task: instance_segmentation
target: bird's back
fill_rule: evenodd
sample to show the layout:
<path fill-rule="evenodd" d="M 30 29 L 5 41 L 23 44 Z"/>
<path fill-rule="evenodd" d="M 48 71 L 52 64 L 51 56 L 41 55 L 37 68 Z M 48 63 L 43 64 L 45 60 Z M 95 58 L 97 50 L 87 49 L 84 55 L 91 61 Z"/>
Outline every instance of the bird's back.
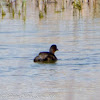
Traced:
<path fill-rule="evenodd" d="M 34 62 L 53 62 L 57 61 L 57 59 L 55 55 L 49 52 L 40 52 L 38 56 L 36 58 L 35 56 Z"/>

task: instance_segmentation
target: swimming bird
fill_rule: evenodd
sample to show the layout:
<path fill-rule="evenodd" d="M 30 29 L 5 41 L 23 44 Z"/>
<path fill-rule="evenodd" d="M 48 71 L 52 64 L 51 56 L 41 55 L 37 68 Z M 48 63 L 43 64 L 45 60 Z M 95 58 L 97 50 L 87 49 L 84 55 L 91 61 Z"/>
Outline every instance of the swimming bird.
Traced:
<path fill-rule="evenodd" d="M 48 63 L 52 63 L 57 61 L 57 57 L 54 55 L 55 51 L 57 51 L 58 50 L 56 45 L 51 45 L 50 50 L 49 48 L 49 52 L 40 52 L 39 55 L 34 58 L 34 62 L 39 62 Z"/>

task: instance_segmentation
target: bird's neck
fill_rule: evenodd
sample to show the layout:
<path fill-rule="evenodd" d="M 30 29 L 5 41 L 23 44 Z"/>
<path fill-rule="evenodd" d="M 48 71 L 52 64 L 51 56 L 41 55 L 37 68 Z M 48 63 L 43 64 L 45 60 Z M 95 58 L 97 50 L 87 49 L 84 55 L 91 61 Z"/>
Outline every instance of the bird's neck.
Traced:
<path fill-rule="evenodd" d="M 49 50 L 50 53 L 54 54 L 55 52 L 55 50 Z"/>

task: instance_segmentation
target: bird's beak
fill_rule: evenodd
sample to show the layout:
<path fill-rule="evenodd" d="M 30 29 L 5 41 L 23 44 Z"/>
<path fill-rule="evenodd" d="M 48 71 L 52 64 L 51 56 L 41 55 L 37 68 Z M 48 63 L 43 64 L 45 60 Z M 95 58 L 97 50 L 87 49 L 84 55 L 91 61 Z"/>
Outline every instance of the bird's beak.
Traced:
<path fill-rule="evenodd" d="M 56 51 L 59 51 L 57 48 Z"/>

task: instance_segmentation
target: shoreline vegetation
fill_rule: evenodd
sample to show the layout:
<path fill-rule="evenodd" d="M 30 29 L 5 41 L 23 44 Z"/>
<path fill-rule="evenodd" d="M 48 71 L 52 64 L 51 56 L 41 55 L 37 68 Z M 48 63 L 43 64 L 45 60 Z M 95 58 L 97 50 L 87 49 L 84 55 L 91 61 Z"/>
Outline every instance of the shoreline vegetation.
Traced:
<path fill-rule="evenodd" d="M 75 12 L 74 11 L 76 11 L 76 10 L 80 12 L 84 9 L 84 4 L 86 4 L 90 7 L 91 5 L 95 11 L 97 3 L 97 0 L 1 0 L 0 3 L 0 16 L 2 16 L 2 19 L 9 13 L 12 18 L 16 18 L 14 17 L 17 16 L 20 18 L 21 16 L 23 20 L 26 21 L 26 13 L 27 7 L 30 7 L 26 5 L 29 3 L 27 2 L 32 2 L 34 3 L 33 7 L 34 5 L 38 10 L 38 15 L 39 19 L 43 19 L 47 14 L 48 13 L 48 9 L 49 5 L 53 5 L 55 6 L 54 13 L 56 14 L 64 12 L 67 8 L 68 9 L 69 6 L 71 10 L 72 9 L 73 9 L 73 16 Z"/>

